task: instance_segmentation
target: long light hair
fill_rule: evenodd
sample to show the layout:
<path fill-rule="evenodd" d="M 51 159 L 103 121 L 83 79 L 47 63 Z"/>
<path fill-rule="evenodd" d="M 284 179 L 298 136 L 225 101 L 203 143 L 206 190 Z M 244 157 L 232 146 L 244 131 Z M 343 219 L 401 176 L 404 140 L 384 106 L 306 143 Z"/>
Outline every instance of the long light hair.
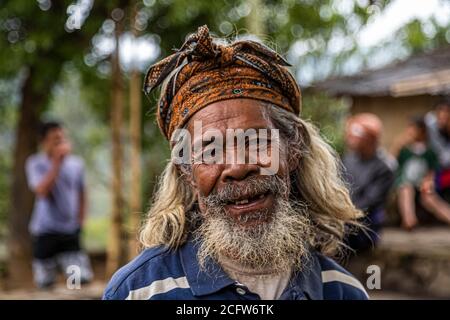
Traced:
<path fill-rule="evenodd" d="M 311 247 L 327 255 L 334 255 L 341 246 L 343 238 L 348 227 L 359 226 L 357 219 L 362 216 L 362 212 L 355 208 L 350 198 L 348 190 L 341 176 L 341 162 L 332 147 L 321 137 L 317 128 L 309 122 L 288 111 L 276 106 L 261 102 L 264 106 L 263 111 L 275 128 L 280 129 L 280 137 L 286 142 L 290 161 L 295 161 L 298 165 L 296 169 L 291 172 L 291 199 L 306 203 L 314 231 L 311 239 L 307 239 Z M 143 246 L 148 247 L 163 245 L 175 249 L 184 243 L 191 229 L 187 214 L 197 200 L 193 189 L 184 177 L 186 171 L 169 161 L 159 180 L 149 212 L 140 234 L 140 239 Z"/>

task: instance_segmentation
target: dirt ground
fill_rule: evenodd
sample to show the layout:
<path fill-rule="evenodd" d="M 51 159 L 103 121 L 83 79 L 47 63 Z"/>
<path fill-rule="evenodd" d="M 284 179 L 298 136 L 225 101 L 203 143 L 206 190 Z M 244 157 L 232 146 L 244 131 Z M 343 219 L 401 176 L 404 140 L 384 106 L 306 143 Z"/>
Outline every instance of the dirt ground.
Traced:
<path fill-rule="evenodd" d="M 95 281 L 86 285 L 82 285 L 80 289 L 69 289 L 62 283 L 57 285 L 53 288 L 48 290 L 39 290 L 35 288 L 21 289 L 17 289 L 0 292 L 0 300 L 94 300 L 101 299 L 106 283 L 102 281 Z"/>

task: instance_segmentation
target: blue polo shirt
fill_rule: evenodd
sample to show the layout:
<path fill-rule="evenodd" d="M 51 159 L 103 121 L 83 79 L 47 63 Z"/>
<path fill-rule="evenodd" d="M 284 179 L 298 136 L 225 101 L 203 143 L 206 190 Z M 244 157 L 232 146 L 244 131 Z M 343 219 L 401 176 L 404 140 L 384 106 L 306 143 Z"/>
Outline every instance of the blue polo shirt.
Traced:
<path fill-rule="evenodd" d="M 256 294 L 251 292 L 243 285 L 233 280 L 223 271 L 219 265 L 210 259 L 204 271 L 200 268 L 196 257 L 198 248 L 194 241 L 190 240 L 177 250 L 172 250 L 161 246 L 147 249 L 132 261 L 117 271 L 110 281 L 104 293 L 103 299 L 108 300 L 244 300 L 258 300 L 261 298 Z M 287 287 L 281 295 L 280 300 L 320 300 L 324 299 L 337 300 L 349 299 L 354 300 L 368 299 L 368 295 L 359 281 L 344 269 L 332 260 L 314 251 L 305 269 L 300 273 L 294 273 Z"/>
<path fill-rule="evenodd" d="M 30 234 L 37 236 L 47 234 L 59 233 L 64 234 L 75 234 L 80 228 L 79 214 L 80 196 L 84 188 L 84 164 L 82 159 L 73 155 L 67 155 L 64 159 L 62 163 L 57 177 L 49 195 L 45 196 L 36 196 L 32 215 L 29 226 Z M 28 184 L 31 190 L 35 190 L 51 169 L 53 163 L 46 153 L 37 153 L 29 157 L 26 162 L 26 172 Z"/>

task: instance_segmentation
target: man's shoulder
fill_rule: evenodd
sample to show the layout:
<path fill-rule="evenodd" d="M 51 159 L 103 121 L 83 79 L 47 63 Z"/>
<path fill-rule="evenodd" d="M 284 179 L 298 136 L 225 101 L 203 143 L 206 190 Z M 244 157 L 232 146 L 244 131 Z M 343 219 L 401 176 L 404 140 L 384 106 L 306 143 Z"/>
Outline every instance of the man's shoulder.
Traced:
<path fill-rule="evenodd" d="M 318 259 L 321 267 L 321 275 L 323 286 L 324 299 L 329 300 L 365 300 L 369 298 L 368 294 L 361 283 L 349 272 L 335 261 L 321 254 L 317 254 Z"/>
<path fill-rule="evenodd" d="M 127 299 L 134 293 L 143 288 L 151 286 L 155 282 L 167 279 L 176 279 L 185 276 L 177 252 L 166 247 L 160 246 L 147 249 L 142 252 L 133 260 L 121 268 L 114 274 L 106 288 L 104 294 L 103 299 Z"/>
<path fill-rule="evenodd" d="M 26 160 L 26 162 L 29 166 L 29 164 L 34 164 L 36 163 L 45 161 L 45 157 L 43 153 L 39 152 L 40 153 L 35 153 L 30 155 Z"/>

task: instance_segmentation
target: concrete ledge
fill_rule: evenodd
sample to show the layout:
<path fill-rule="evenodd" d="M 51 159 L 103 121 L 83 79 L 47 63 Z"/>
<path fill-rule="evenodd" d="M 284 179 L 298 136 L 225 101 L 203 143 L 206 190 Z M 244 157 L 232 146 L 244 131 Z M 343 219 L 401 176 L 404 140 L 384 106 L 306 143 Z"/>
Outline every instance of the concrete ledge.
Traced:
<path fill-rule="evenodd" d="M 422 228 L 409 232 L 398 229 L 388 228 L 383 231 L 380 244 L 372 253 L 357 256 L 348 262 L 347 268 L 365 284 L 368 275 L 366 271 L 369 265 L 378 265 L 381 270 L 381 289 L 411 295 L 440 298 L 450 298 L 450 228 L 444 227 Z"/>

